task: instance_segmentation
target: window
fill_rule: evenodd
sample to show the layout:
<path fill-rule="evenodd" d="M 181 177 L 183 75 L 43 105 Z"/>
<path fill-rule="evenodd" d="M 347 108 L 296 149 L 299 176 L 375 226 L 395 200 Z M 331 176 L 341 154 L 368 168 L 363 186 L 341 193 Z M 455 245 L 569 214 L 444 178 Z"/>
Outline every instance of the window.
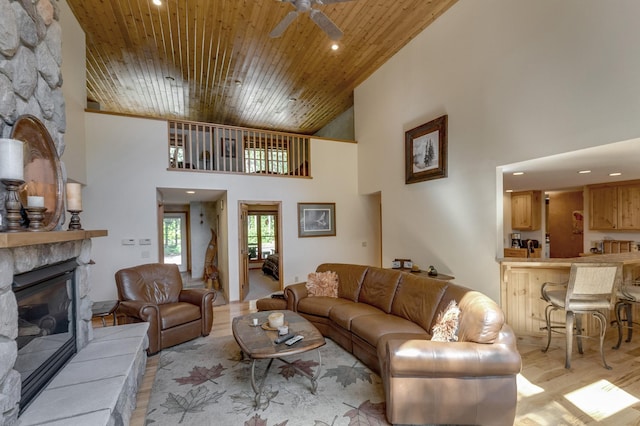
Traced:
<path fill-rule="evenodd" d="M 276 240 L 276 215 L 272 213 L 254 213 L 250 212 L 248 216 L 248 228 L 247 233 L 249 257 L 249 261 L 261 261 L 271 254 L 277 253 Z"/>
<path fill-rule="evenodd" d="M 270 140 L 262 139 L 247 139 L 245 142 L 245 150 L 244 154 L 245 166 L 245 172 L 250 173 L 289 174 L 288 144 L 285 142 L 269 139 Z"/>

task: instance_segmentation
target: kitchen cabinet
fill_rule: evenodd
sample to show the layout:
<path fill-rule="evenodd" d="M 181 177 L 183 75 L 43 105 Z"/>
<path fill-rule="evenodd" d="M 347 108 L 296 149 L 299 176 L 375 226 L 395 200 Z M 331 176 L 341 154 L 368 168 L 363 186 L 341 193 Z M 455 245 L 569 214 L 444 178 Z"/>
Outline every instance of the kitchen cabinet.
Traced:
<path fill-rule="evenodd" d="M 615 184 L 589 185 L 590 197 L 590 229 L 595 230 L 640 230 L 640 181 L 630 181 L 626 182 L 619 182 Z"/>
<path fill-rule="evenodd" d="M 514 230 L 534 231 L 540 229 L 541 223 L 541 211 L 542 207 L 541 200 L 541 191 L 525 191 L 521 192 L 515 192 L 511 194 L 511 228 Z"/>

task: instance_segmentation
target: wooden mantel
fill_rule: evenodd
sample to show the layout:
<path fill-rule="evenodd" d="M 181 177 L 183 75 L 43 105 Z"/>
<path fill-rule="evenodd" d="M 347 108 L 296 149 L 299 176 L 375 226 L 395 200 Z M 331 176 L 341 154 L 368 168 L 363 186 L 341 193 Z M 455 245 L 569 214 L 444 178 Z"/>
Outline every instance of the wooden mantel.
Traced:
<path fill-rule="evenodd" d="M 74 241 L 106 236 L 108 235 L 108 230 L 75 230 L 73 231 L 58 231 L 36 232 L 26 232 L 4 233 L 0 233 L 0 248 L 12 248 L 24 246 Z"/>

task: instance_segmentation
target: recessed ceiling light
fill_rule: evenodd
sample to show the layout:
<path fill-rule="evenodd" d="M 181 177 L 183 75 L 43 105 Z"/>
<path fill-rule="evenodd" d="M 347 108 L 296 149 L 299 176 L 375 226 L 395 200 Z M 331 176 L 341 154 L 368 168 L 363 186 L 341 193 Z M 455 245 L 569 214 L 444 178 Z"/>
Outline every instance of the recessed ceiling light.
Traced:
<path fill-rule="evenodd" d="M 152 1 L 154 5 L 160 6 L 161 4 L 161 0 L 154 0 Z"/>
<path fill-rule="evenodd" d="M 235 82 L 234 82 L 237 87 L 238 85 L 238 87 L 242 85 L 242 81 L 240 80 L 235 80 Z"/>
<path fill-rule="evenodd" d="M 339 44 L 337 43 L 332 43 L 331 48 L 334 52 L 335 51 L 339 49 Z"/>
<path fill-rule="evenodd" d="M 195 194 L 195 191 L 191 190 L 186 191 L 187 194 Z"/>
<path fill-rule="evenodd" d="M 514 191 L 512 189 L 508 189 L 504 192 L 511 193 Z"/>
<path fill-rule="evenodd" d="M 612 172 L 614 173 L 609 173 L 609 176 L 613 177 L 615 176 L 619 176 L 623 174 L 620 172 Z"/>
<path fill-rule="evenodd" d="M 294 97 L 290 97 L 289 100 L 289 102 L 293 102 L 292 103 L 297 101 L 298 100 Z"/>
<path fill-rule="evenodd" d="M 516 176 L 524 175 L 526 173 L 522 172 L 514 172 L 513 175 Z"/>
<path fill-rule="evenodd" d="M 591 170 L 581 170 L 577 172 L 580 174 L 586 174 L 591 173 Z"/>

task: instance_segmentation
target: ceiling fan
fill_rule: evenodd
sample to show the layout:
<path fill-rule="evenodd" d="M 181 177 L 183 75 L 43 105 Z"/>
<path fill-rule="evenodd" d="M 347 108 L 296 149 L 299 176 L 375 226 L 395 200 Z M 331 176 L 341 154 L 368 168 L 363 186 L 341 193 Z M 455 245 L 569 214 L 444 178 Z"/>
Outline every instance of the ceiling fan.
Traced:
<path fill-rule="evenodd" d="M 272 39 L 280 37 L 292 22 L 296 19 L 299 14 L 309 12 L 311 20 L 323 30 L 333 40 L 338 40 L 342 37 L 343 33 L 330 19 L 327 15 L 320 10 L 311 8 L 312 4 L 317 4 L 319 5 L 342 2 L 351 1 L 353 0 L 277 0 L 283 2 L 290 3 L 297 9 L 288 13 L 282 21 L 273 29 L 269 35 Z"/>

